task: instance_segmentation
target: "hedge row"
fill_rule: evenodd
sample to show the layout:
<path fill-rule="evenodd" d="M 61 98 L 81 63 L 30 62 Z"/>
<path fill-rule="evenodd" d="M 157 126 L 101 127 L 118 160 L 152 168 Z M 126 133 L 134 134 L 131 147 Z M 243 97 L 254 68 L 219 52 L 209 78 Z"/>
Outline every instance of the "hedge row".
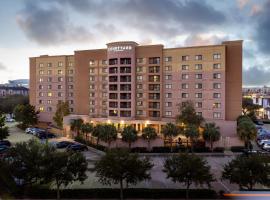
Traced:
<path fill-rule="evenodd" d="M 169 199 L 174 199 L 185 198 L 185 189 L 153 189 L 129 188 L 124 190 L 124 198 L 131 198 L 154 199 L 160 199 L 164 198 Z M 118 199 L 120 193 L 119 189 L 105 188 L 100 188 L 96 189 L 65 189 L 61 191 L 61 199 L 87 199 L 110 198 L 114 198 Z M 48 189 L 31 189 L 23 193 L 25 198 L 30 198 L 49 199 L 56 198 L 56 191 Z M 215 199 L 219 196 L 217 194 L 214 190 L 206 189 L 191 189 L 189 193 L 191 198 L 210 199 Z M 22 196 L 17 197 L 22 199 Z"/>

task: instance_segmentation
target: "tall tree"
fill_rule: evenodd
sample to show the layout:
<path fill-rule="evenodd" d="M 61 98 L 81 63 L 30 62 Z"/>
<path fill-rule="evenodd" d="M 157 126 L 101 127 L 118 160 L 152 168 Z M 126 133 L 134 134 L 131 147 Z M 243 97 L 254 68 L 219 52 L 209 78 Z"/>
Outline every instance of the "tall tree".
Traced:
<path fill-rule="evenodd" d="M 89 123 L 85 123 L 83 124 L 82 125 L 81 130 L 84 135 L 85 133 L 85 139 L 87 136 L 87 134 L 92 132 L 94 128 L 93 129 L 93 124 Z"/>
<path fill-rule="evenodd" d="M 196 111 L 192 102 L 191 101 L 188 101 L 184 102 L 180 105 L 179 110 L 180 113 L 176 118 L 177 123 L 187 125 L 194 125 L 199 127 L 204 120 L 202 116 L 196 114 Z"/>
<path fill-rule="evenodd" d="M 243 98 L 242 101 L 242 111 L 244 115 L 248 115 L 251 112 L 256 113 L 254 112 L 261 108 L 261 106 L 259 105 L 254 104 L 252 99 L 250 98 Z"/>
<path fill-rule="evenodd" d="M 83 120 L 81 119 L 74 119 L 71 123 L 71 130 L 76 132 L 76 135 L 79 136 L 82 128 L 83 122 Z"/>
<path fill-rule="evenodd" d="M 29 104 L 29 96 L 19 95 L 8 95 L 10 96 L 2 97 L 0 99 L 0 111 L 2 111 L 4 113 L 9 113 L 9 114 L 13 113 L 14 110 L 17 105 L 24 105 Z"/>
<path fill-rule="evenodd" d="M 183 183 L 186 187 L 186 197 L 188 200 L 189 196 L 189 190 L 192 183 L 196 185 L 200 185 L 207 184 L 209 188 L 210 187 L 210 183 L 214 181 L 213 175 L 212 175 L 210 171 L 210 167 L 204 159 L 200 157 L 195 155 L 183 154 L 178 154 L 180 155 L 173 156 L 169 158 L 167 158 L 164 164 L 164 169 L 163 171 L 167 174 L 167 178 L 169 178 L 174 182 Z"/>
<path fill-rule="evenodd" d="M 0 141 L 1 141 L 9 136 L 9 130 L 7 126 L 5 126 L 5 116 L 0 114 Z"/>
<path fill-rule="evenodd" d="M 63 128 L 63 117 L 69 115 L 70 113 L 69 109 L 69 105 L 68 101 L 62 102 L 64 101 L 59 101 L 61 102 L 58 102 L 56 111 L 54 116 L 53 119 L 57 125 L 58 127 Z"/>
<path fill-rule="evenodd" d="M 192 125 L 188 125 L 184 128 L 184 132 L 183 132 L 185 136 L 187 139 L 187 147 L 189 146 L 188 142 L 190 139 L 191 145 L 191 150 L 193 153 L 193 147 L 196 140 L 198 139 L 199 135 L 199 127 L 198 127 L 195 125 L 194 125 L 190 124 Z"/>
<path fill-rule="evenodd" d="M 180 130 L 175 124 L 171 123 L 168 123 L 164 126 L 163 126 L 161 131 L 164 136 L 164 137 L 169 139 L 171 152 L 172 152 L 172 148 L 173 138 L 179 135 L 180 134 Z"/>
<path fill-rule="evenodd" d="M 151 140 L 153 140 L 157 138 L 157 134 L 155 129 L 153 127 L 149 126 L 145 127 L 142 131 L 142 138 L 147 141 L 148 145 L 148 149 L 150 152 L 150 144 Z"/>
<path fill-rule="evenodd" d="M 132 141 L 133 142 L 135 142 L 136 141 L 138 137 L 137 136 L 137 132 L 135 128 L 132 126 L 131 125 L 124 127 L 124 128 L 121 134 L 122 134 L 122 140 L 128 143 L 129 149 L 131 148 Z"/>
<path fill-rule="evenodd" d="M 117 130 L 115 126 L 111 124 L 104 124 L 103 127 L 103 133 L 101 135 L 100 139 L 105 142 L 108 143 L 109 148 L 110 148 L 111 142 L 117 139 Z"/>
<path fill-rule="evenodd" d="M 224 166 L 224 168 L 222 174 L 222 179 L 226 179 L 230 181 L 230 183 L 233 183 L 238 184 L 240 189 L 241 189 L 245 188 L 249 190 L 253 190 L 253 189 L 256 184 L 260 184 L 265 186 L 269 186 L 270 180 L 269 173 L 270 175 L 270 167 L 269 163 L 270 161 L 270 157 L 265 155 L 261 155 L 257 154 L 259 155 L 239 156 L 237 157 Z"/>
<path fill-rule="evenodd" d="M 38 120 L 38 112 L 35 111 L 35 107 L 29 104 L 25 104 L 27 105 L 17 105 L 14 110 L 15 120 L 21 123 L 22 124 L 22 128 L 27 128 L 29 126 L 37 124 Z"/>
<path fill-rule="evenodd" d="M 137 154 L 129 154 L 129 152 L 123 149 L 114 149 L 107 152 L 100 160 L 96 162 L 93 169 L 96 173 L 96 175 L 101 183 L 105 185 L 118 184 L 120 185 L 120 199 L 123 200 L 123 183 L 125 182 L 128 184 L 136 185 L 139 181 L 140 182 L 144 180 L 149 180 L 151 177 L 149 170 L 154 166 L 150 162 L 148 158 L 140 159 Z"/>
<path fill-rule="evenodd" d="M 257 135 L 257 130 L 254 124 L 251 120 L 247 119 L 244 119 L 239 121 L 237 127 L 237 134 L 239 138 L 243 141 L 244 141 L 245 145 L 245 146 L 247 149 L 251 149 L 252 148 L 251 141 L 256 139 Z"/>
<path fill-rule="evenodd" d="M 100 138 L 102 138 L 102 134 L 103 135 L 105 131 L 104 126 L 103 124 L 97 124 L 94 128 L 92 132 L 92 136 L 96 137 L 97 139 L 97 145 L 99 145 Z"/>
<path fill-rule="evenodd" d="M 206 123 L 204 126 L 203 132 L 203 136 L 204 140 L 210 142 L 210 148 L 212 152 L 213 150 L 213 142 L 218 141 L 220 138 L 220 130 L 219 132 L 220 128 L 214 123 Z"/>

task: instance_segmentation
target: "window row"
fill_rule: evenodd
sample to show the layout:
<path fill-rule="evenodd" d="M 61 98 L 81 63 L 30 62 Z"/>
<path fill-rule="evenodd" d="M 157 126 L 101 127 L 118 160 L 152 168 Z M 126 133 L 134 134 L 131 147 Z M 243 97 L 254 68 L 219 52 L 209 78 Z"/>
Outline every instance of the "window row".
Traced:
<path fill-rule="evenodd" d="M 46 63 L 39 63 L 39 67 L 41 68 L 45 66 L 49 67 L 53 67 L 53 63 L 49 63 L 51 62 L 44 64 Z M 57 67 L 62 67 L 63 66 L 63 62 L 59 61 L 57 64 Z M 67 66 L 72 67 L 73 67 L 74 63 L 72 62 L 68 62 Z"/>
<path fill-rule="evenodd" d="M 63 75 L 64 73 L 64 71 L 62 70 L 57 70 L 57 74 L 59 75 Z M 46 72 L 47 75 L 52 75 L 53 70 L 47 70 L 47 74 Z M 46 74 L 45 73 L 45 71 L 43 70 L 39 70 L 39 74 L 42 75 Z M 74 70 L 67 70 L 68 75 L 69 74 L 73 74 L 74 72 Z"/>
<path fill-rule="evenodd" d="M 189 89 L 190 87 L 188 86 L 192 85 L 187 83 L 182 83 L 181 85 L 181 89 Z M 213 89 L 221 89 L 221 83 L 213 83 Z M 201 83 L 195 83 L 195 87 L 193 88 L 198 89 L 203 89 L 203 84 Z M 172 89 L 173 85 L 174 84 L 165 84 L 165 89 Z M 149 90 L 151 90 L 150 87 Z"/>
<path fill-rule="evenodd" d="M 57 82 L 63 82 L 64 81 L 64 77 L 57 77 Z M 67 82 L 73 82 L 73 77 L 67 77 Z M 53 78 L 51 77 L 47 77 L 47 82 L 53 82 Z M 40 77 L 39 80 L 39 82 L 44 82 L 45 78 L 44 77 Z"/>
<path fill-rule="evenodd" d="M 188 55 L 184 55 L 180 57 L 182 61 L 187 61 L 192 60 L 192 56 Z M 219 53 L 215 53 L 212 55 L 214 60 L 219 59 L 221 59 L 221 54 Z M 172 62 L 173 59 L 172 56 L 168 56 L 164 58 L 165 62 Z M 203 60 L 203 55 L 195 55 L 194 58 L 194 60 Z"/>
<path fill-rule="evenodd" d="M 57 85 L 57 89 L 63 89 L 63 85 Z M 45 88 L 49 89 L 53 89 L 52 85 L 47 85 L 47 87 Z M 74 89 L 74 86 L 72 85 L 68 85 L 68 89 Z M 39 85 L 39 89 L 41 90 L 44 89 L 44 85 Z"/>
<path fill-rule="evenodd" d="M 39 102 L 39 104 L 45 104 L 45 102 L 48 104 L 52 104 L 53 101 L 51 100 L 45 100 L 47 101 L 40 99 Z M 69 105 L 73 105 L 74 103 L 74 101 L 72 100 L 68 100 Z M 59 102 L 61 101 L 60 99 Z"/>
<path fill-rule="evenodd" d="M 44 97 L 45 94 L 47 94 L 47 97 L 52 97 L 53 95 L 54 97 L 53 92 L 49 92 L 45 93 L 43 92 L 39 92 L 39 97 Z M 59 97 L 63 97 L 64 95 L 64 93 L 62 92 L 57 92 L 57 96 Z M 74 95 L 74 93 L 73 92 L 69 92 L 68 95 L 68 97 L 73 97 Z"/>

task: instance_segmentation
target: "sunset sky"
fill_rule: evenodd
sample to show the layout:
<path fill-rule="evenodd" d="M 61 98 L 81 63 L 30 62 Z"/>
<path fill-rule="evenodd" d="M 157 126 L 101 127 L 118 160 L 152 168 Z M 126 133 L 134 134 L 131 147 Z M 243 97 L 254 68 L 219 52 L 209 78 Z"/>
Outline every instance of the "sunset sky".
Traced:
<path fill-rule="evenodd" d="M 105 48 L 108 42 L 123 40 L 131 40 L 141 44 L 153 44 L 160 43 L 168 47 L 176 47 L 196 45 L 216 44 L 226 40 L 244 40 L 243 84 L 247 86 L 264 85 L 270 85 L 270 0 L 154 0 L 0 0 L 0 83 L 6 82 L 10 79 L 28 78 L 29 68 L 27 58 L 44 54 L 73 54 L 74 50 L 98 48 Z"/>

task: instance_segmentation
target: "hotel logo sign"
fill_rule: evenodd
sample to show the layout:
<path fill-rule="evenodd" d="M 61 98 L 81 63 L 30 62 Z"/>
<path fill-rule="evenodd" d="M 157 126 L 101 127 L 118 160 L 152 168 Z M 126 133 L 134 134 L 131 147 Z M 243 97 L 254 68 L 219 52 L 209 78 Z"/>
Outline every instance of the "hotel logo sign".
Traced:
<path fill-rule="evenodd" d="M 118 46 L 110 47 L 109 46 L 108 51 L 116 52 L 120 52 L 118 51 L 122 52 L 120 51 L 132 50 L 132 46 L 128 45 L 124 46 Z"/>

